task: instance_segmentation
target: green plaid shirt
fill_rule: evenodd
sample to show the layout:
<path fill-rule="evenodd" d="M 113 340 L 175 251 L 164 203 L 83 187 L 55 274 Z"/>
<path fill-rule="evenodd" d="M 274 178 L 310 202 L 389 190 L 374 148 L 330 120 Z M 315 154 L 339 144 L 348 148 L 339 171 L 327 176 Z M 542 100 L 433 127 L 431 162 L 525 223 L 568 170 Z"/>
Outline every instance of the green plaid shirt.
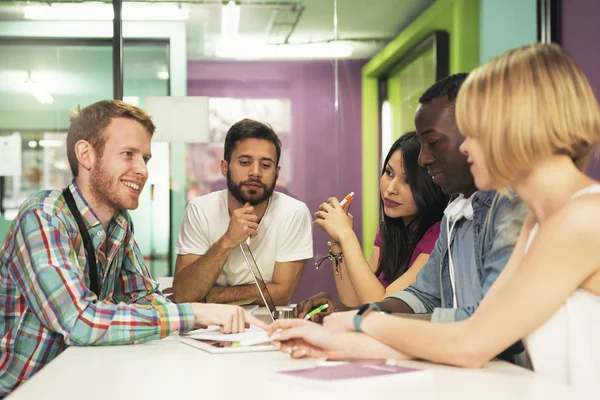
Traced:
<path fill-rule="evenodd" d="M 69 187 L 86 224 L 95 249 L 101 292 L 99 298 L 89 289 L 88 266 L 82 239 L 75 220 L 67 206 L 60 190 L 39 192 L 24 202 L 6 238 L 0 254 L 0 364 L 0 397 L 7 394 L 53 359 L 68 345 L 82 346 L 93 345 L 121 345 L 163 338 L 174 332 L 184 332 L 192 329 L 194 320 L 193 312 L 190 304 L 172 304 L 158 289 L 158 284 L 153 281 L 133 236 L 133 226 L 129 215 L 125 210 L 113 218 L 106 232 L 73 181 Z"/>

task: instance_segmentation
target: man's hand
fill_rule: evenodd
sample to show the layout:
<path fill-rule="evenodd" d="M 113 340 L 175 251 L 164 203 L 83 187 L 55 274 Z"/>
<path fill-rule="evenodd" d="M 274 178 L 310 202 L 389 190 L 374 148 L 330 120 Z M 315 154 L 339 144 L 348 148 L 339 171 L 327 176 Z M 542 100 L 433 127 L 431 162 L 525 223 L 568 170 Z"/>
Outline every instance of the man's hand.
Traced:
<path fill-rule="evenodd" d="M 227 247 L 234 248 L 245 241 L 248 237 L 252 238 L 256 236 L 258 227 L 258 218 L 253 207 L 248 202 L 241 208 L 234 210 L 231 216 L 228 228 L 223 237 Z"/>
<path fill-rule="evenodd" d="M 219 325 L 222 333 L 237 333 L 242 332 L 252 324 L 267 330 L 267 325 L 250 314 L 241 307 L 221 304 L 209 304 L 191 303 L 194 312 L 195 320 L 195 329 L 203 328 L 209 325 Z"/>
<path fill-rule="evenodd" d="M 347 307 L 337 300 L 332 298 L 329 294 L 322 292 L 301 302 L 294 308 L 293 313 L 294 318 L 303 318 L 312 310 L 322 305 L 327 304 L 328 306 L 327 313 L 322 313 L 316 314 L 311 317 L 311 321 L 321 323 L 324 317 L 333 312 L 344 311 L 348 309 Z"/>

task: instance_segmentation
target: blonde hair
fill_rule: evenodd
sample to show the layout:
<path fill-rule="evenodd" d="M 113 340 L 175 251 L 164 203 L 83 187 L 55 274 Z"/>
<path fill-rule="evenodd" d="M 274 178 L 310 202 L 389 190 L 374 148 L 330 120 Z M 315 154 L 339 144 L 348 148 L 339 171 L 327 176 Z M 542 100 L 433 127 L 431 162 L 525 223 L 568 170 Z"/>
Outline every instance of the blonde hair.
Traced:
<path fill-rule="evenodd" d="M 71 111 L 71 125 L 67 137 L 67 157 L 74 177 L 78 177 L 78 161 L 75 152 L 75 145 L 78 141 L 83 140 L 88 141 L 92 146 L 98 157 L 102 157 L 105 141 L 104 132 L 112 120 L 112 119 L 121 117 L 133 119 L 141 124 L 148 132 L 152 136 L 155 130 L 155 126 L 152 121 L 151 117 L 141 109 L 119 100 L 103 100 L 90 105 L 84 108 Z"/>
<path fill-rule="evenodd" d="M 513 50 L 498 57 L 471 73 L 460 90 L 456 103 L 456 116 L 459 129 L 464 135 L 474 137 L 480 141 L 488 169 L 495 186 L 499 189 L 505 189 L 518 171 L 528 171 L 539 161 L 550 156 L 560 154 L 569 155 L 579 170 L 584 170 L 594 147 L 600 138 L 600 113 L 598 103 L 585 76 L 568 53 L 558 45 L 538 43 Z"/>

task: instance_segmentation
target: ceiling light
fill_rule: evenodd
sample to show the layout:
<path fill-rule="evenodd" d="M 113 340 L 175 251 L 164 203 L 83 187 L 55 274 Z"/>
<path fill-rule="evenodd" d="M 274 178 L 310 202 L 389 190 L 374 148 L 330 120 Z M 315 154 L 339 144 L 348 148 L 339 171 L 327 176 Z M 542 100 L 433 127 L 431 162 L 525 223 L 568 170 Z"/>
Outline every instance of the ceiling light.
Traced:
<path fill-rule="evenodd" d="M 28 144 L 29 147 L 32 148 L 36 148 L 38 145 L 37 141 L 29 141 Z"/>
<path fill-rule="evenodd" d="M 239 28 L 240 14 L 241 8 L 237 5 L 235 1 L 231 0 L 226 5 L 222 6 L 222 15 L 221 34 L 224 39 L 231 39 L 237 36 Z"/>
<path fill-rule="evenodd" d="M 54 100 L 51 94 L 43 88 L 40 84 L 36 82 L 31 78 L 31 74 L 28 74 L 28 78 L 25 82 L 26 90 L 35 97 L 40 103 L 45 104 L 53 104 Z"/>
<path fill-rule="evenodd" d="M 166 71 L 160 71 L 157 76 L 158 76 L 159 79 L 164 80 L 168 80 L 169 78 L 169 73 Z"/>
<path fill-rule="evenodd" d="M 245 59 L 309 59 L 324 58 L 326 59 L 350 57 L 353 53 L 353 49 L 348 43 L 340 42 L 331 42 L 329 43 L 295 44 L 279 45 L 265 45 L 253 46 L 245 44 L 236 43 L 229 45 L 222 45 L 216 51 L 216 56 L 222 58 Z"/>
<path fill-rule="evenodd" d="M 40 20 L 113 20 L 114 16 L 112 5 L 107 3 L 92 3 L 66 4 L 34 5 L 25 7 L 24 12 L 25 19 Z M 122 9 L 122 20 L 185 20 L 189 18 L 190 12 L 188 8 L 175 4 L 164 4 L 132 3 L 124 2 Z"/>

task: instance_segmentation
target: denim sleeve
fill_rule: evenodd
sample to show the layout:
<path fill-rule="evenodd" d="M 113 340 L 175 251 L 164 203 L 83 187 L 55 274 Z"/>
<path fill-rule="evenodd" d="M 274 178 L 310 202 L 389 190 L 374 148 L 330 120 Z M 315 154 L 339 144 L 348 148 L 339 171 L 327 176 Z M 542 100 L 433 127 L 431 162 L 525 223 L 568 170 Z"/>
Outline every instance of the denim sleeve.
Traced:
<path fill-rule="evenodd" d="M 485 296 L 506 265 L 512 253 L 518 239 L 522 225 L 529 212 L 525 204 L 517 197 L 509 198 L 503 195 L 490 211 L 493 214 L 488 217 L 489 225 L 484 227 L 485 233 L 483 245 L 482 274 L 482 297 L 486 297 Z M 476 307 L 471 306 L 457 309 L 455 319 L 458 321 L 466 319 L 474 313 Z"/>
<path fill-rule="evenodd" d="M 431 253 L 428 261 L 418 274 L 415 283 L 404 290 L 388 296 L 388 298 L 396 298 L 405 302 L 417 314 L 425 314 L 432 313 L 435 308 L 441 307 L 440 280 L 440 263 L 446 252 L 446 231 L 444 228 L 446 225 L 446 220 L 444 216 L 441 223 L 440 234 Z"/>

